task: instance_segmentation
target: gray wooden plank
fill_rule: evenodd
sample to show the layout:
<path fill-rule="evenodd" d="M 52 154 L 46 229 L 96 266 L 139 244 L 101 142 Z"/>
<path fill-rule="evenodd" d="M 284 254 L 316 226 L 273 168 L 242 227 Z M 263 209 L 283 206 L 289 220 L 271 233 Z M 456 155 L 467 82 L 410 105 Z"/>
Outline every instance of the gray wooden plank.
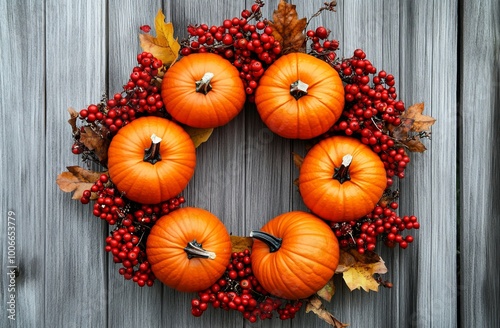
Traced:
<path fill-rule="evenodd" d="M 154 21 L 158 10 L 162 8 L 161 1 L 149 0 L 151 1 L 109 1 L 108 6 L 108 51 L 107 56 L 109 64 L 108 75 L 108 93 L 110 97 L 121 91 L 124 84 L 128 81 L 133 68 L 138 65 L 136 57 L 141 51 L 138 36 L 140 32 L 139 26 L 150 25 L 152 29 L 151 34 L 156 35 Z M 127 327 L 138 326 L 159 327 L 162 310 L 161 296 L 163 287 L 157 281 L 153 287 L 140 287 L 134 282 L 125 280 L 117 271 L 122 265 L 115 264 L 111 256 L 106 254 L 109 269 L 107 277 L 108 283 L 107 293 L 109 298 L 107 323 L 109 327 Z"/>
<path fill-rule="evenodd" d="M 460 177 L 461 181 L 460 204 L 460 277 L 459 284 L 460 316 L 460 327 L 478 326 L 485 327 L 500 327 L 498 312 L 500 305 L 500 282 L 498 276 L 498 269 L 500 262 L 495 241 L 500 231 L 500 205 L 498 199 L 500 188 L 500 159 L 498 155 L 500 131 L 500 116 L 498 110 L 500 103 L 500 3 L 496 1 L 479 1 L 473 2 L 461 1 L 462 9 L 460 17 L 462 21 L 459 50 L 463 56 L 460 62 L 459 108 L 460 148 Z"/>
<path fill-rule="evenodd" d="M 412 307 L 413 311 L 405 314 L 407 324 L 422 327 L 457 326 L 456 259 L 456 192 L 457 184 L 455 175 L 456 165 L 456 120 L 455 115 L 456 101 L 457 53 L 456 55 L 457 1 L 430 1 L 414 3 L 403 2 L 401 7 L 401 34 L 402 46 L 401 71 L 407 74 L 401 85 L 400 93 L 406 101 L 407 106 L 424 100 L 426 108 L 425 112 L 435 117 L 438 121 L 433 127 L 434 141 L 425 143 L 428 149 L 424 154 L 413 154 L 411 164 L 401 188 L 402 198 L 402 207 L 409 213 L 413 213 L 419 217 L 421 228 L 417 236 L 418 243 L 411 248 L 406 264 L 411 273 L 408 277 L 414 286 L 416 294 L 412 301 L 416 303 Z M 408 295 L 408 290 L 402 297 Z"/>
<path fill-rule="evenodd" d="M 105 81 L 106 67 L 106 7 L 103 1 L 81 1 L 63 2 L 52 0 L 45 3 L 46 58 L 45 64 L 46 94 L 46 125 L 44 129 L 46 136 L 46 143 L 44 147 L 46 165 L 45 186 L 46 201 L 44 207 L 46 245 L 44 262 L 45 266 L 45 321 L 40 323 L 36 317 L 30 318 L 40 325 L 51 327 L 76 327 L 105 326 L 107 317 L 106 270 L 106 257 L 103 251 L 105 234 L 105 224 L 91 215 L 91 208 L 82 206 L 78 201 L 71 200 L 71 196 L 60 191 L 55 183 L 57 175 L 69 165 L 81 164 L 76 156 L 71 154 L 71 130 L 67 123 L 68 116 L 66 109 L 72 105 L 78 110 L 99 100 L 106 87 Z"/>
<path fill-rule="evenodd" d="M 44 3 L 40 1 L 26 1 L 20 2 L 0 1 L 0 51 L 2 59 L 0 63 L 0 88 L 2 96 L 0 98 L 0 143 L 0 180 L 3 186 L 0 192 L 1 212 L 0 240 L 1 260 L 0 298 L 2 306 L 0 320 L 0 327 L 34 326 L 38 318 L 43 321 L 45 304 L 44 291 L 44 253 L 45 241 L 44 232 L 46 220 L 43 214 L 46 198 L 44 192 L 45 186 L 44 173 L 47 167 L 43 145 L 45 141 L 44 130 L 45 121 L 44 104 L 44 36 L 45 17 L 43 11 Z M 14 279 L 11 273 L 16 265 L 20 275 Z M 12 304 L 11 295 L 15 297 Z"/>
<path fill-rule="evenodd" d="M 433 131 L 434 141 L 425 142 L 429 149 L 424 155 L 415 154 L 402 184 L 401 214 L 417 214 L 423 226 L 408 250 L 383 251 L 395 288 L 377 293 L 351 292 L 337 279 L 337 295 L 327 307 L 342 320 L 356 327 L 377 326 L 408 327 L 476 326 L 497 327 L 500 287 L 495 269 L 499 263 L 494 250 L 500 209 L 495 197 L 500 190 L 499 159 L 494 142 L 498 139 L 500 118 L 494 110 L 499 103 L 499 4 L 494 1 L 465 3 L 461 18 L 457 18 L 457 0 L 411 2 L 395 0 L 379 0 L 368 3 L 361 1 L 339 2 L 339 12 L 313 21 L 317 25 L 333 26 L 340 36 L 342 50 L 347 56 L 357 47 L 364 48 L 376 67 L 396 73 L 399 93 L 407 103 L 426 101 L 426 111 L 438 119 Z M 194 294 L 178 293 L 157 283 L 153 288 L 141 288 L 123 280 L 103 247 L 107 226 L 92 216 L 90 208 L 70 200 L 70 195 L 60 192 L 55 184 L 56 177 L 67 165 L 82 164 L 70 152 L 71 143 L 66 108 L 72 105 L 78 109 L 100 99 L 102 91 L 116 92 L 126 80 L 140 49 L 136 34 L 140 25 L 151 24 L 162 1 L 154 0 L 147 3 L 84 1 L 64 2 L 49 0 L 45 2 L 0 2 L 1 69 L 0 82 L 1 148 L 0 179 L 6 187 L 1 192 L 2 215 L 13 209 L 17 218 L 17 258 L 22 274 L 17 280 L 18 319 L 14 324 L 1 314 L 0 327 L 44 325 L 48 327 L 119 326 L 183 327 L 196 326 L 219 327 L 252 326 L 237 313 L 209 310 L 200 318 L 191 317 L 189 303 Z M 292 181 L 298 174 L 291 161 L 290 151 L 302 151 L 302 142 L 291 142 L 269 134 L 251 105 L 227 126 L 215 130 L 210 140 L 198 149 L 198 168 L 185 194 L 189 205 L 208 209 L 220 217 L 233 234 L 243 235 L 280 213 L 303 207 Z M 178 36 L 185 36 L 185 26 L 190 23 L 219 24 L 223 18 L 237 16 L 244 7 L 243 1 L 204 1 L 163 1 L 165 15 L 174 22 Z M 460 213 L 461 275 L 458 287 L 456 277 L 456 151 L 457 133 L 456 100 L 457 62 L 461 68 L 460 83 L 460 174 L 461 184 Z M 314 315 L 301 313 L 294 322 L 282 322 L 278 319 L 261 323 L 259 327 L 325 327 Z M 463 19 L 461 49 L 465 57 L 459 62 L 457 52 L 457 20 Z M 315 11 L 314 4 L 297 2 L 299 13 L 307 17 Z M 2 263 L 7 263 L 5 250 L 7 226 L 1 225 Z M 3 274 L 0 284 L 2 304 L 6 304 L 7 279 Z M 267 2 L 264 13 L 269 17 L 279 1 Z M 26 136 L 39 141 L 21 147 L 22 138 Z M 481 167 L 472 162 L 479 152 L 482 159 Z M 25 190 L 33 191 L 26 203 Z M 457 322 L 457 307 L 462 315 Z M 29 108 L 37 109 L 27 116 Z"/>

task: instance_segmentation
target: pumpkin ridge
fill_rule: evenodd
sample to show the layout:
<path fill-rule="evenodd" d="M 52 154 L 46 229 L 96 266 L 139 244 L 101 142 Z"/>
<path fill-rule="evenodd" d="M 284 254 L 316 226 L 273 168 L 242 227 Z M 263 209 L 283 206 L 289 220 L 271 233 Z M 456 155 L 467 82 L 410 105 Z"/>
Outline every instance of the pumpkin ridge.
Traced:
<path fill-rule="evenodd" d="M 302 252 L 297 252 L 295 248 L 293 249 L 289 247 L 284 247 L 285 250 L 286 248 L 289 252 L 293 252 L 295 255 L 299 256 L 305 260 L 309 262 L 311 262 L 316 265 L 320 265 L 324 268 L 333 271 L 330 266 L 327 265 L 322 262 L 316 261 L 305 255 L 304 256 L 304 252 L 307 250 L 304 248 L 300 249 L 301 251 Z M 311 246 L 314 250 L 314 247 L 309 244 L 303 243 L 302 246 L 303 247 Z M 318 236 L 314 234 L 309 234 L 314 237 L 318 237 Z M 333 273 L 332 271 L 332 275 L 333 277 Z"/>
<path fill-rule="evenodd" d="M 281 289 L 281 294 L 289 294 L 289 287 L 286 282 L 283 278 L 286 273 L 291 274 L 289 273 L 293 273 L 288 266 L 287 261 L 283 257 L 282 253 L 280 252 L 275 255 L 277 256 L 272 256 L 272 265 L 269 265 L 268 270 L 272 272 L 267 272 L 267 277 L 271 277 L 273 284 L 275 288 Z M 284 266 L 287 268 L 288 272 L 283 272 L 282 267 Z M 281 271 L 279 275 L 275 274 L 280 271 Z M 278 267 L 280 269 L 278 272 Z M 281 295 L 276 295 L 279 296 Z"/>
<path fill-rule="evenodd" d="M 287 255 L 282 253 L 281 254 L 281 265 L 277 267 L 281 268 L 285 266 L 289 272 L 295 276 L 300 276 L 303 272 L 302 268 L 298 268 L 298 271 L 296 266 L 290 266 L 292 265 L 296 265 L 296 262 Z M 311 286 L 311 282 L 310 279 L 301 279 L 300 282 L 303 286 L 293 286 L 292 285 L 293 289 L 299 290 L 303 294 L 307 294 L 309 295 L 317 291 L 316 286 Z M 285 284 L 285 280 L 283 282 L 287 288 L 285 292 L 289 293 L 290 287 Z M 313 272 L 314 276 L 316 273 L 312 270 L 309 272 Z M 306 292 L 304 289 L 306 288 L 310 289 Z M 295 252 L 294 255 L 298 255 Z M 286 259 L 284 258 L 286 255 Z"/>

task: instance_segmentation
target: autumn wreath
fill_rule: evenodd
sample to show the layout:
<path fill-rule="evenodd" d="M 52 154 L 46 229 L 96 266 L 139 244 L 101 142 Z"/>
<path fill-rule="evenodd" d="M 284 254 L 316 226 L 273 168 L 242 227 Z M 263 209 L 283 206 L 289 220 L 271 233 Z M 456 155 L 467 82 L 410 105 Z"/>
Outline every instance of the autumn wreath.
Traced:
<path fill-rule="evenodd" d="M 143 49 L 122 91 L 78 111 L 70 109 L 74 154 L 81 155 L 84 162 L 101 164 L 103 171 L 98 172 L 75 166 L 60 174 L 57 181 L 60 188 L 85 204 L 93 202 L 93 215 L 106 221 L 112 228 L 106 240 L 106 249 L 121 266 L 118 273 L 141 286 L 152 286 L 156 279 L 177 290 L 198 293 L 191 303 L 191 313 L 198 317 L 209 307 L 240 311 L 250 322 L 277 316 L 284 320 L 293 318 L 303 305 L 333 326 L 344 326 L 323 308 L 321 299 L 330 300 L 333 294 L 332 275 L 340 272 L 349 288 L 377 291 L 379 286 L 392 287 L 379 275 L 388 272 L 383 260 L 374 252 L 378 241 L 388 246 L 406 248 L 414 240 L 411 235 L 402 236 L 406 230 L 419 228 L 417 217 L 398 215 L 398 191 L 392 188 L 395 177 L 402 179 L 410 158 L 407 152 L 423 152 L 425 148 L 420 139 L 429 136 L 433 118 L 422 114 L 423 103 L 407 107 L 397 98 L 394 76 L 373 66 L 360 48 L 349 58 L 338 58 L 339 41 L 330 38 L 330 31 L 324 27 L 308 30 L 308 19 L 299 19 L 295 6 L 281 0 L 271 20 L 261 18 L 262 1 L 256 0 L 249 10 L 243 10 L 240 17 L 224 20 L 219 26 L 191 25 L 187 26 L 188 38 L 179 43 L 174 37 L 173 27 L 159 10 L 155 20 L 156 36 L 149 35 L 150 26 L 141 26 L 140 42 Z M 180 207 L 187 201 L 180 195 L 189 182 L 196 166 L 196 148 L 209 138 L 214 128 L 228 124 L 243 108 L 246 103 L 253 103 L 262 120 L 271 131 L 284 138 L 306 140 L 308 148 L 305 158 L 293 153 L 293 160 L 299 169 L 297 184 L 304 203 L 311 212 L 295 211 L 279 215 L 247 237 L 230 236 L 221 220 L 206 210 L 194 207 Z M 336 3 L 332 1 L 324 5 L 313 17 L 324 11 L 334 11 Z"/>

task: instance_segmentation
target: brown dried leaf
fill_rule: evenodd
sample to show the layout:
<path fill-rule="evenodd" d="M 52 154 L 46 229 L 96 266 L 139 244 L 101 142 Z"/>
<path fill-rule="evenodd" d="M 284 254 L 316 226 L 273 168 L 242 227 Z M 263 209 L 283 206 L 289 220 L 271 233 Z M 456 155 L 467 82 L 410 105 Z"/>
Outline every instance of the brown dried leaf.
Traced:
<path fill-rule="evenodd" d="M 435 123 L 436 119 L 430 116 L 422 114 L 424 110 L 424 102 L 418 103 L 413 105 L 406 109 L 404 113 L 401 116 L 401 120 L 405 119 L 409 119 L 413 120 L 413 124 L 411 126 L 411 131 L 416 132 L 420 132 L 429 131 L 432 125 Z"/>
<path fill-rule="evenodd" d="M 184 130 L 189 134 L 196 148 L 203 143 L 207 141 L 210 137 L 214 129 L 212 128 L 196 128 L 183 125 Z"/>
<path fill-rule="evenodd" d="M 107 174 L 107 172 L 99 172 L 87 170 L 78 166 L 67 166 L 68 171 L 63 172 L 57 176 L 56 182 L 61 190 L 65 192 L 74 192 L 72 198 L 73 199 L 80 199 L 82 195 L 85 190 L 89 190 L 97 179 L 99 179 L 100 175 L 104 173 Z M 91 198 L 95 200 L 95 197 Z"/>
<path fill-rule="evenodd" d="M 329 302 L 331 301 L 331 299 L 335 293 L 335 286 L 332 277 L 332 279 L 329 280 L 325 286 L 316 293 L 319 296 L 323 299 Z"/>
<path fill-rule="evenodd" d="M 153 54 L 157 58 L 161 60 L 163 64 L 167 66 L 173 63 L 177 59 L 180 48 L 180 45 L 174 37 L 174 28 L 172 23 L 165 23 L 165 16 L 160 8 L 155 19 L 155 27 L 157 35 L 156 38 L 148 34 L 140 34 L 139 36 L 141 48 L 145 51 Z"/>
<path fill-rule="evenodd" d="M 104 137 L 105 133 L 104 131 L 99 131 L 102 133 L 98 133 L 93 129 L 87 125 L 81 133 L 80 140 L 89 150 L 93 151 L 101 162 L 101 163 L 105 163 L 107 160 L 107 153 L 110 141 Z"/>
<path fill-rule="evenodd" d="M 293 157 L 293 161 L 296 167 L 300 170 L 301 167 L 304 160 L 304 158 L 300 155 L 294 152 L 292 152 Z"/>
<path fill-rule="evenodd" d="M 418 136 L 414 136 L 414 137 L 410 139 L 405 141 L 404 143 L 408 148 L 410 151 L 415 152 L 424 152 L 426 149 L 425 145 L 421 142 L 419 137 Z"/>
<path fill-rule="evenodd" d="M 337 328 L 344 328 L 349 326 L 348 324 L 344 324 L 334 317 L 331 313 L 326 310 L 321 301 L 317 296 L 313 296 L 306 300 L 306 310 L 305 308 L 306 313 L 312 312 L 316 314 L 319 318 L 323 320 L 331 326 Z"/>
<path fill-rule="evenodd" d="M 250 250 L 253 244 L 253 238 L 249 237 L 245 237 L 235 236 L 231 235 L 230 237 L 232 245 L 232 252 L 241 252 L 245 250 L 245 249 L 249 249 Z"/>
<path fill-rule="evenodd" d="M 296 6 L 288 3 L 284 0 L 281 0 L 277 8 L 273 13 L 273 20 L 268 23 L 273 29 L 273 35 L 277 41 L 279 41 L 282 46 L 282 53 L 285 54 L 293 52 L 305 52 L 305 41 L 306 37 L 304 33 L 304 30 L 307 24 L 307 19 L 305 18 L 299 19 L 296 9 Z"/>
<path fill-rule="evenodd" d="M 72 132 L 74 133 L 78 131 L 78 128 L 76 124 L 76 121 L 79 115 L 79 114 L 74 108 L 70 107 L 67 109 L 70 115 L 70 119 L 68 121 L 72 128 Z"/>
<path fill-rule="evenodd" d="M 420 136 L 429 136 L 428 132 L 430 131 L 432 125 L 435 123 L 436 119 L 430 116 L 422 114 L 424 110 L 424 103 L 417 103 L 406 109 L 400 117 L 402 123 L 398 126 L 389 125 L 388 128 L 393 138 L 406 146 L 411 152 L 423 152 L 427 149 L 420 140 Z"/>

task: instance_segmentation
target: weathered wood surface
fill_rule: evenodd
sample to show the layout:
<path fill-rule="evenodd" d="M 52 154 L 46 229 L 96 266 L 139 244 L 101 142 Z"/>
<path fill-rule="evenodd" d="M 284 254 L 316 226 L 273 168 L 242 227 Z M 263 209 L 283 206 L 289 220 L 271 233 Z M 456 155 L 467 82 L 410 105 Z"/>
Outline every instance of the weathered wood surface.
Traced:
<path fill-rule="evenodd" d="M 0 0 L 0 43 L 1 206 L 0 245 L 2 261 L 0 327 L 244 327 L 326 327 L 311 314 L 301 314 L 291 322 L 282 322 L 278 319 L 250 325 L 237 313 L 207 311 L 200 319 L 190 316 L 190 294 L 179 293 L 157 284 L 152 288 L 140 288 L 122 279 L 112 261 L 102 249 L 108 228 L 91 215 L 89 208 L 70 200 L 70 195 L 60 192 L 55 183 L 56 175 L 70 165 L 81 164 L 69 151 L 71 144 L 66 108 L 72 106 L 78 109 L 98 100 L 104 92 L 115 93 L 123 85 L 140 49 L 137 37 L 139 25 L 152 24 L 158 8 L 162 8 L 181 39 L 186 34 L 184 26 L 191 23 L 219 24 L 223 18 L 237 16 L 251 1 L 204 0 L 168 1 L 30 0 L 18 1 Z M 406 251 L 386 250 L 382 253 L 390 272 L 387 276 L 396 285 L 392 290 L 382 289 L 379 293 L 349 292 L 338 278 L 335 299 L 327 306 L 338 318 L 354 327 L 498 327 L 500 304 L 499 256 L 496 250 L 500 224 L 498 195 L 500 186 L 498 146 L 500 119 L 497 108 L 500 104 L 500 4 L 496 1 L 469 1 L 340 0 L 336 14 L 328 13 L 312 21 L 311 26 L 326 25 L 340 41 L 342 53 L 348 55 L 358 47 L 363 48 L 376 67 L 392 72 L 397 78 L 398 94 L 408 104 L 425 101 L 427 112 L 438 120 L 433 129 L 433 138 L 425 154 L 413 156 L 406 178 L 401 183 L 401 214 L 417 214 L 422 224 L 415 241 Z M 198 167 L 185 195 L 191 205 L 206 208 L 221 218 L 232 234 L 243 235 L 280 213 L 305 208 L 292 182 L 299 175 L 291 160 L 290 151 L 305 153 L 303 143 L 279 138 L 265 128 L 252 106 L 248 106 L 233 122 L 216 130 L 210 140 L 197 150 Z M 7 318 L 9 280 L 7 274 L 8 211 L 14 212 L 16 220 L 16 260 L 20 273 L 16 281 L 16 322 Z M 309 18 L 324 1 L 297 2 L 298 13 Z M 271 0 L 263 10 L 268 18 L 279 1 Z"/>

